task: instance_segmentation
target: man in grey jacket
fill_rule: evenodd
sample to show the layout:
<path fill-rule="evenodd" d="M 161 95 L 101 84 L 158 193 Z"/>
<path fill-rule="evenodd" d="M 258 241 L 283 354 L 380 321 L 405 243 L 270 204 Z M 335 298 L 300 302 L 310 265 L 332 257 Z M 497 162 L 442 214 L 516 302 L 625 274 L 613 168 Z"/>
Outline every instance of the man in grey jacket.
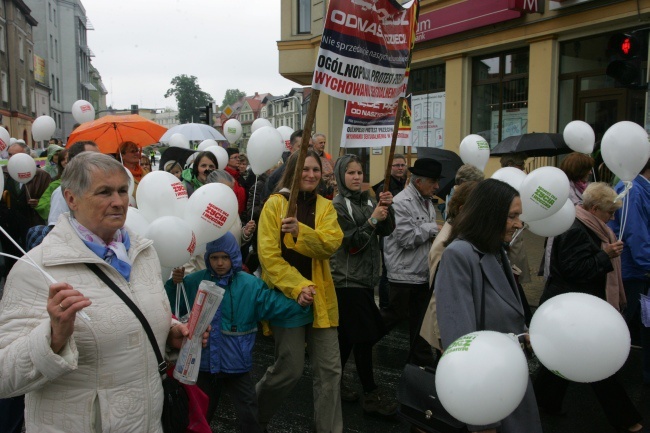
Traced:
<path fill-rule="evenodd" d="M 387 330 L 389 330 L 408 317 L 411 345 L 417 335 L 412 361 L 420 365 L 430 365 L 433 361 L 431 349 L 427 342 L 419 336 L 419 325 L 422 315 L 428 304 L 429 284 L 428 254 L 433 240 L 439 230 L 434 203 L 432 199 L 439 186 L 442 167 L 438 161 L 430 158 L 417 159 L 413 167 L 409 167 L 411 178 L 409 185 L 401 192 L 394 197 L 393 205 L 396 227 L 392 234 L 384 239 L 384 253 L 390 285 L 389 307 L 381 311 Z"/>

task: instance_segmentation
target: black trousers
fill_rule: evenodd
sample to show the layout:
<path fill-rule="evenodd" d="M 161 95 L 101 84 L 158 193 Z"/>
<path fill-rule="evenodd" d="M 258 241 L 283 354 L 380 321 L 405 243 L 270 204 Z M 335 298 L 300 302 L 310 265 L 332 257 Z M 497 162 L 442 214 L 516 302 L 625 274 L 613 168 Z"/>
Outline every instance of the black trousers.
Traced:
<path fill-rule="evenodd" d="M 637 411 L 625 390 L 618 380 L 616 374 L 608 378 L 590 384 L 610 424 L 617 428 L 626 429 L 642 421 L 642 415 Z M 565 395 L 570 382 L 552 373 L 541 364 L 534 382 L 534 389 L 538 405 L 551 412 L 560 412 Z"/>
<path fill-rule="evenodd" d="M 254 383 L 249 372 L 240 374 L 212 373 L 200 371 L 198 376 L 197 385 L 209 398 L 208 411 L 206 417 L 210 424 L 216 411 L 220 397 L 222 389 L 226 391 L 230 397 L 236 413 L 240 432 L 245 433 L 262 433 L 263 431 L 258 422 L 258 411 L 257 400 Z"/>
<path fill-rule="evenodd" d="M 386 330 L 389 331 L 403 321 L 408 319 L 409 323 L 409 333 L 412 353 L 412 357 L 410 361 L 418 365 L 426 365 L 430 366 L 434 365 L 434 359 L 432 350 L 430 345 L 419 335 L 422 319 L 428 305 L 430 297 L 429 284 L 409 284 L 390 282 L 389 306 L 381 311 L 382 316 Z"/>

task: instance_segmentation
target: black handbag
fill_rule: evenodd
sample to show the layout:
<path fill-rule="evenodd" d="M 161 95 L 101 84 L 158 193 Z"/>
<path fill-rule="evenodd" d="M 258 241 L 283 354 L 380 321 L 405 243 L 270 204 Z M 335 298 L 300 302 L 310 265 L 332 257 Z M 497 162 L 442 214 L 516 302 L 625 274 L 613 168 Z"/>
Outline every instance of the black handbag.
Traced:
<path fill-rule="evenodd" d="M 132 311 L 141 323 L 148 337 L 156 357 L 158 364 L 158 371 L 161 376 L 164 396 L 163 407 L 161 420 L 164 433 L 184 433 L 189 425 L 189 399 L 187 393 L 181 384 L 177 380 L 172 377 L 167 376 L 167 370 L 168 366 L 161 353 L 152 330 L 147 320 L 141 311 L 129 297 L 94 263 L 85 263 L 91 270 L 96 275 L 110 288 L 115 292 Z"/>
<path fill-rule="evenodd" d="M 398 416 L 411 424 L 428 433 L 458 433 L 467 432 L 466 424 L 454 418 L 442 405 L 438 397 L 435 385 L 435 379 L 436 369 L 431 366 L 421 366 L 411 363 L 415 342 L 419 335 L 419 331 L 412 344 L 407 361 L 399 381 L 397 390 L 398 410 Z M 485 290 L 481 294 L 481 303 L 479 323 L 479 330 L 483 330 L 485 326 Z M 419 330 L 424 318 L 424 313 L 420 321 Z M 433 293 L 433 284 L 430 292 Z"/>

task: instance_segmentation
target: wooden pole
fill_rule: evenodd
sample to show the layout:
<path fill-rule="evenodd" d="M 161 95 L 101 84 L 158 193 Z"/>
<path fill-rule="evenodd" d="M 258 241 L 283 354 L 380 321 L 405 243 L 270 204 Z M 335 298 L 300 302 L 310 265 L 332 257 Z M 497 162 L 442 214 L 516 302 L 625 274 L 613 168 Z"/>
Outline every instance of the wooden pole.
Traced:
<path fill-rule="evenodd" d="M 309 141 L 311 134 L 311 129 L 314 122 L 320 91 L 318 90 L 312 90 L 310 99 L 310 103 L 303 129 L 302 141 L 297 162 L 290 194 L 287 213 L 284 217 L 295 216 L 296 213 L 297 199 L 302 177 L 302 172 L 309 145 Z"/>
<path fill-rule="evenodd" d="M 395 115 L 395 119 L 391 144 L 388 161 L 385 173 L 385 177 L 384 181 L 383 192 L 387 192 L 389 189 L 391 173 L 393 157 L 394 157 L 399 128 L 400 119 L 402 111 L 402 107 L 404 99 L 404 97 L 399 97 L 398 103 Z M 379 200 L 379 197 L 376 198 Z"/>

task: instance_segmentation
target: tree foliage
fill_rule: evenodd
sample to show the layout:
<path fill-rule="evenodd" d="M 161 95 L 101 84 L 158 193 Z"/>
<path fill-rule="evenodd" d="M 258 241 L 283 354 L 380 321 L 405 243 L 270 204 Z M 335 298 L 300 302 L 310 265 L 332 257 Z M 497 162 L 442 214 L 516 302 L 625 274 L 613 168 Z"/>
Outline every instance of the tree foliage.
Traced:
<path fill-rule="evenodd" d="M 220 108 L 223 110 L 227 105 L 230 105 L 234 103 L 243 97 L 246 96 L 245 92 L 241 91 L 238 89 L 228 89 L 225 94 L 223 101 Z"/>
<path fill-rule="evenodd" d="M 198 123 L 200 114 L 199 108 L 205 106 L 210 103 L 213 99 L 208 93 L 202 91 L 197 81 L 197 77 L 182 74 L 173 78 L 170 84 L 173 86 L 165 92 L 164 98 L 175 96 L 179 112 L 178 117 L 180 124 L 184 123 L 193 122 Z"/>

